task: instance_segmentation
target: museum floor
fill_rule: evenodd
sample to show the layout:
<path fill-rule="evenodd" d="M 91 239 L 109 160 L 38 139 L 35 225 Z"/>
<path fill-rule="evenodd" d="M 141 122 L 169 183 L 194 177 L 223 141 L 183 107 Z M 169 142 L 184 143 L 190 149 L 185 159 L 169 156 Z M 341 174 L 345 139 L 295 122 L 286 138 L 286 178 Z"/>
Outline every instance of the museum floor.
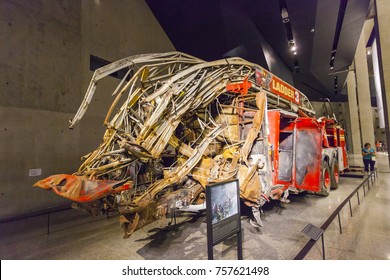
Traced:
<path fill-rule="evenodd" d="M 167 229 L 167 220 L 157 221 L 136 232 L 129 239 L 123 239 L 117 216 L 107 219 L 103 217 L 93 218 L 85 213 L 73 210 L 50 214 L 50 235 L 47 234 L 47 216 L 42 216 L 0 224 L 0 259 L 162 259 L 207 259 L 205 216 L 195 216 L 179 217 L 176 227 Z M 246 217 L 242 217 L 243 237 L 243 251 L 244 259 L 293 259 L 309 239 L 300 232 L 309 222 L 320 227 L 338 205 L 350 194 L 363 179 L 359 178 L 341 178 L 340 188 L 335 190 L 326 198 L 308 194 L 290 195 L 291 202 L 283 207 L 277 204 L 271 205 L 263 213 L 264 227 L 259 229 L 253 228 Z M 326 259 L 390 259 L 390 173 L 387 163 L 387 155 L 382 154 L 378 156 L 379 175 L 376 183 L 365 196 L 360 192 L 360 207 L 355 196 L 352 200 L 353 217 L 351 217 L 348 203 L 341 212 L 342 234 L 339 233 L 339 227 L 337 217 L 325 233 Z M 235 239 L 215 246 L 214 259 L 236 259 Z M 317 242 L 305 259 L 322 259 L 322 251 L 321 242 Z"/>

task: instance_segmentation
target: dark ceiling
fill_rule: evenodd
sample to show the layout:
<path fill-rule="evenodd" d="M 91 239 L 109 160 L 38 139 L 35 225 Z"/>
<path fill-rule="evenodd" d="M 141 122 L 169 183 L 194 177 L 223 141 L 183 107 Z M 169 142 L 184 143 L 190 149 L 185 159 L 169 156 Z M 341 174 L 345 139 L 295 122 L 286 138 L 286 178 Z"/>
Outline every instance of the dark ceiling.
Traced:
<path fill-rule="evenodd" d="M 146 0 L 152 11 L 174 45 L 177 50 L 196 56 L 205 60 L 214 60 L 231 56 L 238 56 L 260 65 L 294 85 L 312 100 L 320 100 L 326 98 L 336 101 L 346 101 L 345 91 L 342 90 L 347 74 L 346 68 L 351 65 L 362 28 L 370 7 L 370 0 L 192 0 Z M 297 49 L 295 59 L 287 40 L 292 35 Z M 289 20 L 287 24 L 282 21 L 281 11 L 284 6 L 288 12 Z M 337 50 L 334 60 L 334 69 L 330 69 L 331 54 L 336 42 Z M 335 90 L 335 76 L 337 76 L 337 94 Z M 288 24 L 291 29 L 289 33 Z"/>

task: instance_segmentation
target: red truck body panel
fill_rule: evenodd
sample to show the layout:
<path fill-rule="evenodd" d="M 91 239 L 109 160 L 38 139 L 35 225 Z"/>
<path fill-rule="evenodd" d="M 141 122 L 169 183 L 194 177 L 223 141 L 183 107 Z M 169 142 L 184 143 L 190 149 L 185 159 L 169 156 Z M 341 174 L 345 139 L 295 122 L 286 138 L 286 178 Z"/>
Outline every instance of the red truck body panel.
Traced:
<path fill-rule="evenodd" d="M 310 117 L 300 117 L 296 114 L 280 110 L 268 110 L 269 137 L 269 141 L 272 146 L 272 184 L 282 186 L 282 190 L 293 189 L 298 191 L 305 191 L 320 192 L 322 187 L 321 179 L 322 173 L 322 161 L 328 161 L 329 169 L 335 159 L 338 163 L 337 172 L 342 171 L 348 167 L 348 163 L 345 138 L 345 131 L 332 119 L 322 118 L 318 120 Z"/>

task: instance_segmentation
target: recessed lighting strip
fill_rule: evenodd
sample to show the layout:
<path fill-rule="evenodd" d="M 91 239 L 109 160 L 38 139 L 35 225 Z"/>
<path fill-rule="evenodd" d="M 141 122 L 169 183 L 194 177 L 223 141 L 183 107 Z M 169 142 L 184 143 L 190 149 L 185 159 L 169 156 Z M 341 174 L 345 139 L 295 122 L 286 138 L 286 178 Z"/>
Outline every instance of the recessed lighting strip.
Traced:
<path fill-rule="evenodd" d="M 334 62 L 336 55 L 338 45 L 344 18 L 346 10 L 347 4 L 348 4 L 348 0 L 340 0 L 340 3 L 338 17 L 336 25 L 335 33 L 333 42 L 330 60 L 330 69 L 334 70 Z"/>

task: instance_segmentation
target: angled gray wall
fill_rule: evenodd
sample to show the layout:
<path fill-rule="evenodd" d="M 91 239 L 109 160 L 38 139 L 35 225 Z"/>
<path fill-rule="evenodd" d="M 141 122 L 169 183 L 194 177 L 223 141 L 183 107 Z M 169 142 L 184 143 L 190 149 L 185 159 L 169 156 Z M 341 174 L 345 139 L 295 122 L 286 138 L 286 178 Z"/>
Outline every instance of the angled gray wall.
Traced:
<path fill-rule="evenodd" d="M 124 1 L 109 1 L 77 0 L 59 1 L 43 0 L 39 1 L 19 0 L 2 0 L 0 4 L 0 135 L 0 203 L 1 207 L 0 218 L 10 217 L 66 202 L 50 192 L 31 187 L 35 182 L 53 174 L 75 172 L 80 164 L 80 157 L 95 148 L 101 141 L 104 130 L 102 123 L 110 101 L 114 78 L 109 78 L 101 84 L 91 107 L 78 127 L 73 130 L 68 130 L 68 120 L 72 118 L 81 102 L 92 74 L 89 68 L 90 54 L 111 61 L 139 53 L 174 51 L 174 48 L 147 5 L 144 0 Z M 42 169 L 42 176 L 29 177 L 29 169 Z"/>

